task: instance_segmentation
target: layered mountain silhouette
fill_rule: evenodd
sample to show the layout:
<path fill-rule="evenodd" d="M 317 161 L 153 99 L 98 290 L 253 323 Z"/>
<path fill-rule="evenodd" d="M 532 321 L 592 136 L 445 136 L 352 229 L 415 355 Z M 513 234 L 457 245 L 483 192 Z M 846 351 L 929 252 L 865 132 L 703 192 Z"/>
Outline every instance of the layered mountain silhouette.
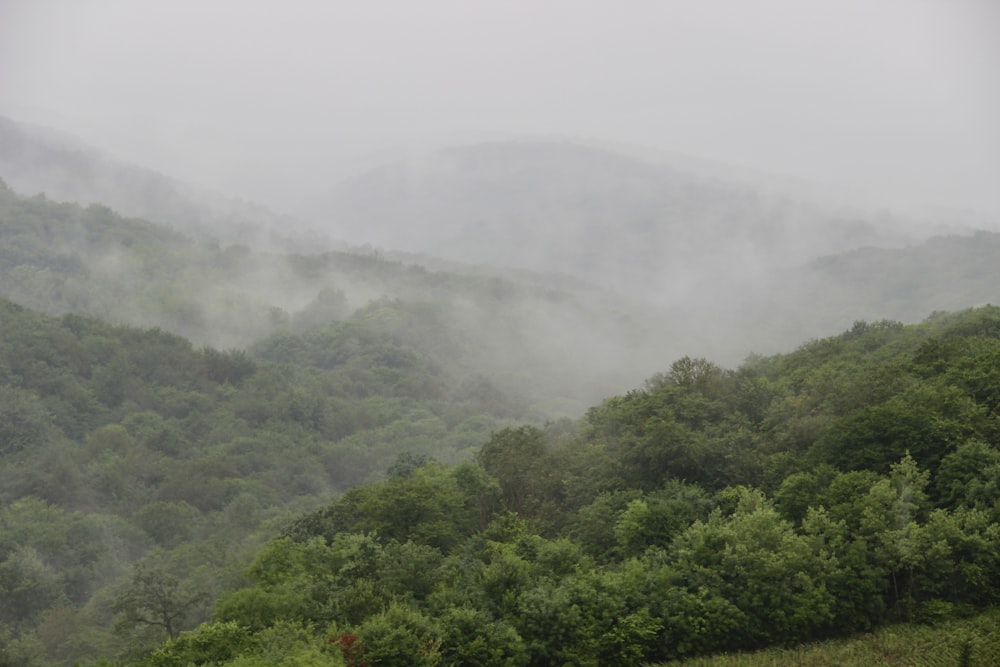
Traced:
<path fill-rule="evenodd" d="M 0 118 L 0 176 L 18 193 L 83 203 L 100 202 L 120 213 L 166 224 L 192 237 L 248 246 L 261 254 L 240 261 L 254 267 L 255 283 L 213 285 L 211 304 L 189 304 L 209 324 L 222 312 L 234 333 L 259 330 L 240 326 L 239 304 L 253 300 L 258 320 L 265 305 L 294 313 L 326 286 L 344 290 L 355 308 L 376 297 L 419 299 L 427 281 L 460 285 L 466 276 L 497 276 L 534 294 L 551 293 L 559 303 L 574 303 L 572 323 L 560 315 L 565 308 L 531 303 L 531 331 L 515 331 L 520 322 L 496 323 L 514 339 L 543 341 L 546 356 L 568 349 L 559 339 L 589 331 L 587 350 L 598 351 L 603 372 L 616 365 L 634 378 L 680 354 L 696 353 L 733 365 L 751 351 L 772 352 L 849 327 L 855 320 L 889 318 L 916 322 L 934 311 L 1000 302 L 997 234 L 983 231 L 974 237 L 968 221 L 949 215 L 917 220 L 809 196 L 693 160 L 662 160 L 656 156 L 564 141 L 495 142 L 454 148 L 386 164 L 343 181 L 302 209 L 320 235 L 302 236 L 290 219 L 253 204 L 228 199 L 142 167 L 124 163 L 71 137 Z M 324 257 L 318 276 L 289 287 L 281 254 L 315 255 L 336 248 L 345 254 Z M 348 273 L 352 253 L 391 261 L 364 278 Z M 66 303 L 46 305 L 45 279 L 31 280 L 34 308 L 64 311 Z M 144 300 L 140 322 L 170 323 L 172 315 L 148 313 L 157 301 Z M 399 266 L 413 267 L 412 278 L 397 281 Z M 211 252 L 202 252 L 197 264 L 211 265 Z M 114 308 L 130 313 L 137 308 L 120 302 Z M 183 301 L 195 297 L 185 282 Z M 31 272 L 45 270 L 33 260 Z M 596 340 L 613 329 L 610 340 Z"/>
<path fill-rule="evenodd" d="M 445 150 L 424 157 L 387 164 L 342 182 L 305 208 L 305 215 L 333 235 L 386 248 L 423 253 L 458 261 L 563 272 L 628 291 L 643 283 L 669 292 L 698 282 L 697 275 L 712 272 L 755 274 L 765 268 L 794 266 L 818 257 L 867 246 L 898 247 L 928 237 L 932 226 L 846 206 L 834 206 L 711 176 L 600 148 L 565 142 L 526 141 L 489 143 Z M 937 229 L 946 229 L 950 221 L 940 221 Z"/>
<path fill-rule="evenodd" d="M 28 195 L 43 194 L 50 199 L 87 205 L 93 203 L 105 205 L 124 215 L 142 218 L 169 226 L 196 238 L 212 238 L 224 243 L 236 242 L 258 244 L 279 240 L 286 236 L 289 220 L 261 205 L 227 197 L 198 187 L 148 168 L 123 161 L 76 138 L 51 129 L 25 124 L 0 116 L 0 177 L 14 190 Z"/>

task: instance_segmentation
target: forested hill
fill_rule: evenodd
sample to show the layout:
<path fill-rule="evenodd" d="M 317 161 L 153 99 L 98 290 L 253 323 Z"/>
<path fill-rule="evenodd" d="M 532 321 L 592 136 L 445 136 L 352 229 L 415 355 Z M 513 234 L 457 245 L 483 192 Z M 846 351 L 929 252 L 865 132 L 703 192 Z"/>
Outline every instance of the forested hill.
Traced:
<path fill-rule="evenodd" d="M 301 512 L 356 484 L 383 478 L 389 468 L 411 466 L 430 459 L 453 462 L 468 460 L 490 433 L 526 415 L 523 403 L 513 402 L 485 381 L 453 387 L 440 370 L 378 330 L 358 324 L 333 331 L 341 358 L 327 369 L 308 369 L 257 361 L 244 352 L 195 347 L 190 341 L 158 329 L 145 330 L 113 325 L 71 314 L 53 319 L 0 298 L 0 665 L 73 664 L 75 660 L 127 651 L 159 640 L 159 628 L 114 630 L 126 611 L 121 593 L 133 574 L 141 571 L 177 585 L 170 595 L 190 595 L 190 605 L 174 627 L 207 618 L 214 597 L 242 581 L 240 572 L 262 541 L 274 535 L 276 523 L 288 512 Z"/>
<path fill-rule="evenodd" d="M 264 250 L 201 239 L 97 205 L 83 207 L 20 194 L 0 186 L 0 665 L 67 665 L 103 656 L 140 664 L 630 664 L 838 635 L 897 619 L 932 620 L 995 604 L 999 583 L 1000 313 L 995 306 L 935 315 L 918 326 L 893 322 L 1000 300 L 996 233 L 940 238 L 900 249 L 860 249 L 748 279 L 711 265 L 682 283 L 664 283 L 650 273 L 627 295 L 562 274 L 451 267 L 439 270 L 369 252 Z M 722 367 L 752 350 L 786 349 L 812 336 L 816 339 L 790 354 L 752 357 L 733 371 Z M 684 296 L 662 311 L 643 299 L 659 289 Z"/>
<path fill-rule="evenodd" d="M 139 326 L 155 326 L 212 347 L 252 349 L 269 359 L 321 365 L 332 363 L 329 328 L 353 319 L 380 330 L 447 371 L 453 384 L 484 379 L 508 394 L 516 393 L 544 416 L 578 415 L 599 398 L 637 384 L 654 368 L 662 368 L 681 355 L 707 356 L 733 366 L 752 352 L 772 353 L 847 328 L 855 320 L 888 317 L 913 323 L 934 310 L 950 310 L 1000 301 L 1000 262 L 995 261 L 1000 233 L 940 238 L 906 248 L 861 250 L 750 278 L 708 266 L 690 275 L 684 288 L 668 283 L 662 290 L 682 293 L 668 309 L 645 300 L 661 288 L 654 276 L 636 281 L 627 295 L 618 295 L 595 273 L 596 286 L 564 275 L 513 272 L 456 264 L 429 270 L 416 256 L 400 262 L 377 253 L 256 251 L 245 246 L 196 241 L 141 219 L 123 217 L 105 207 L 62 204 L 0 188 L 0 294 L 28 307 L 55 314 L 74 312 Z"/>
<path fill-rule="evenodd" d="M 770 272 L 757 281 L 741 281 L 709 274 L 692 290 L 702 298 L 679 306 L 674 312 L 681 320 L 706 318 L 706 309 L 715 315 L 705 337 L 713 340 L 714 348 L 708 347 L 706 354 L 726 355 L 726 337 L 719 331 L 739 331 L 749 351 L 776 352 L 791 345 L 790 335 L 798 340 L 821 338 L 851 326 L 854 321 L 888 319 L 911 323 L 920 321 L 930 313 L 1000 302 L 1000 232 L 979 231 L 973 234 L 935 237 L 903 248 L 869 247 L 816 259 L 802 266 Z M 705 302 L 725 305 L 715 310 L 705 308 Z"/>
<path fill-rule="evenodd" d="M 828 307 L 842 318 L 851 313 L 862 319 L 880 316 L 907 321 L 917 321 L 929 311 L 954 309 L 956 303 L 976 305 L 1000 302 L 1000 233 L 980 231 L 972 235 L 935 237 L 924 243 L 901 249 L 865 248 L 816 260 L 797 276 L 799 303 L 805 301 L 810 293 L 821 293 Z M 794 290 L 787 295 L 793 299 Z M 773 287 L 780 289 L 776 280 Z"/>
<path fill-rule="evenodd" d="M 339 238 L 369 241 L 380 247 L 422 252 L 461 261 L 563 272 L 591 279 L 594 275 L 629 297 L 674 297 L 703 277 L 720 271 L 744 280 L 769 267 L 797 266 L 817 257 L 869 246 L 895 247 L 919 241 L 952 226 L 965 228 L 965 221 L 954 217 L 927 222 L 872 213 L 859 207 L 831 204 L 713 177 L 584 144 L 542 140 L 488 143 L 451 148 L 423 157 L 389 163 L 339 183 L 309 206 L 304 214 Z"/>
<path fill-rule="evenodd" d="M 260 205 L 233 199 L 198 188 L 145 167 L 125 162 L 75 138 L 50 129 L 28 125 L 0 116 L 0 177 L 16 190 L 32 195 L 43 193 L 53 200 L 73 202 L 86 206 L 95 203 L 109 206 L 126 215 L 139 217 L 169 226 L 199 238 L 213 238 L 225 243 L 277 242 L 285 238 L 289 220 Z"/>
<path fill-rule="evenodd" d="M 51 656 L 95 655 L 83 637 L 103 636 L 106 649 L 115 635 L 67 634 L 68 622 L 117 623 L 121 637 L 177 636 L 146 654 L 139 643 L 118 646 L 130 665 L 208 664 L 455 665 L 636 664 L 849 634 L 895 620 L 933 622 L 997 604 L 1000 580 L 1000 308 L 992 306 L 932 317 L 917 326 L 887 321 L 859 322 L 838 336 L 813 341 L 788 354 L 755 358 L 730 371 L 703 359 L 681 358 L 636 390 L 604 400 L 574 424 L 504 427 L 483 438 L 473 461 L 452 466 L 399 460 L 385 481 L 353 488 L 325 506 L 276 524 L 283 535 L 260 548 L 242 581 L 231 568 L 212 579 L 213 607 L 196 594 L 209 572 L 183 567 L 229 554 L 201 530 L 233 531 L 271 513 L 261 495 L 274 478 L 271 465 L 293 466 L 288 452 L 269 460 L 276 445 L 294 448 L 295 456 L 333 452 L 332 465 L 348 450 L 308 432 L 295 382 L 331 380 L 287 368 L 252 365 L 238 355 L 188 351 L 158 371 L 162 374 L 185 367 L 208 417 L 168 377 L 139 375 L 117 407 L 103 407 L 121 426 L 92 429 L 85 447 L 73 447 L 46 421 L 56 405 L 54 390 L 78 397 L 93 391 L 82 379 L 74 390 L 66 377 L 101 377 L 100 340 L 117 332 L 145 340 L 122 351 L 136 372 L 146 373 L 140 352 L 164 334 L 116 330 L 74 317 L 50 321 L 8 305 L 4 320 L 23 321 L 18 352 L 5 360 L 6 378 L 25 378 L 22 359 L 35 359 L 41 384 L 7 387 L 25 418 L 6 418 L 4 424 L 35 424 L 1 460 L 8 471 L 54 440 L 66 442 L 55 458 L 88 457 L 71 468 L 87 489 L 91 474 L 140 469 L 152 451 L 167 456 L 162 429 L 195 429 L 193 439 L 166 438 L 182 458 L 164 469 L 201 475 L 185 501 L 178 478 L 169 495 L 152 481 L 126 485 L 157 497 L 156 511 L 118 500 L 101 520 L 29 497 L 3 500 L 3 573 L 29 567 L 50 597 L 24 596 L 32 622 L 7 626 L 7 651 L 35 649 Z M 78 563 L 57 538 L 29 527 L 52 524 L 63 530 L 118 531 L 137 557 L 155 541 L 176 545 L 170 553 L 149 555 L 129 574 L 107 571 L 107 557 Z M 87 599 L 69 585 L 97 572 L 111 587 L 79 612 L 53 611 L 54 600 Z M 183 414 L 148 414 L 164 408 L 141 402 L 144 412 L 127 418 L 127 407 L 155 396 Z M 207 476 L 219 494 L 216 506 L 196 505 Z M 285 391 L 264 399 L 264 378 L 284 378 Z M 250 423 L 254 411 L 287 405 L 287 411 Z M 229 432 L 213 427 L 223 415 Z M 156 621 L 173 613 L 169 629 Z"/>
<path fill-rule="evenodd" d="M 0 294 L 30 308 L 53 314 L 70 312 L 98 317 L 111 322 L 161 328 L 203 345 L 252 350 L 267 359 L 330 367 L 350 351 L 341 348 L 337 327 L 388 337 L 444 371 L 452 384 L 492 384 L 531 403 L 538 412 L 547 416 L 576 415 L 601 396 L 639 381 L 649 357 L 670 359 L 654 349 L 653 330 L 605 291 L 563 278 L 526 274 L 504 278 L 479 271 L 434 271 L 372 253 L 318 252 L 308 254 L 254 251 L 243 245 L 225 246 L 191 239 L 141 219 L 123 217 L 105 207 L 55 203 L 43 197 L 26 197 L 0 186 Z M 656 345 L 662 348 L 663 336 L 656 334 Z"/>

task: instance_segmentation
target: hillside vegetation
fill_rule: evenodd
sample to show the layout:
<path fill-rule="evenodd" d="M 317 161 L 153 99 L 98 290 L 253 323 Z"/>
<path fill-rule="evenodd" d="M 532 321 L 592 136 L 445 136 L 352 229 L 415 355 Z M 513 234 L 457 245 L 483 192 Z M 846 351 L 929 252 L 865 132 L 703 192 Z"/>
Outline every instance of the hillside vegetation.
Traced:
<path fill-rule="evenodd" d="M 791 648 L 770 649 L 754 653 L 744 653 L 691 659 L 664 664 L 692 667 L 887 667 L 898 665 L 964 665 L 985 667 L 1000 663 L 1000 614 L 995 610 L 973 618 L 939 623 L 932 627 L 925 624 L 903 624 L 890 626 L 853 639 L 824 641 Z"/>
<path fill-rule="evenodd" d="M 126 215 L 139 217 L 169 226 L 198 238 L 214 238 L 224 242 L 266 242 L 287 241 L 282 229 L 289 221 L 263 207 L 205 191 L 141 166 L 122 161 L 76 138 L 50 129 L 28 125 L 0 116 L 0 175 L 16 190 L 32 195 L 40 193 L 59 201 L 75 202 L 84 206 L 99 202 Z"/>
<path fill-rule="evenodd" d="M 653 333 L 607 294 L 595 288 L 530 274 L 514 280 L 471 271 L 438 271 L 373 254 L 332 251 L 309 254 L 253 251 L 245 246 L 194 241 L 164 227 L 139 219 L 125 218 L 105 207 L 55 203 L 43 197 L 24 197 L 0 185 L 0 294 L 24 306 L 52 314 L 79 313 L 118 323 L 161 328 L 207 346 L 257 350 L 264 358 L 329 366 L 346 353 L 332 351 L 333 327 L 374 328 L 445 372 L 453 384 L 492 384 L 528 403 L 545 415 L 575 415 L 609 391 L 641 380 L 639 353 L 652 349 Z"/>
<path fill-rule="evenodd" d="M 222 597 L 212 622 L 152 653 L 147 665 L 189 659 L 207 642 L 226 656 L 254 655 L 262 633 L 303 631 L 351 664 L 630 664 L 805 641 L 863 631 L 897 620 L 933 622 L 996 604 L 1000 581 L 1000 451 L 996 447 L 1000 422 L 1000 308 L 990 307 L 931 319 L 919 326 L 860 322 L 839 337 L 811 342 L 792 354 L 756 359 L 731 372 L 699 359 L 683 358 L 644 388 L 594 406 L 572 432 L 547 433 L 531 427 L 500 430 L 477 453 L 478 467 L 427 466 L 376 485 L 356 488 L 325 508 L 300 519 L 258 554 L 247 573 L 255 584 Z M 225 627 L 231 634 L 220 644 L 209 640 Z"/>
<path fill-rule="evenodd" d="M 435 459 L 454 462 L 467 459 L 493 431 L 524 412 L 484 381 L 476 386 L 454 387 L 410 349 L 395 342 L 387 332 L 357 323 L 329 330 L 341 357 L 321 370 L 257 361 L 244 352 L 199 348 L 171 333 L 112 325 L 74 315 L 50 318 L 0 299 L 0 601 L 0 640 L 10 665 L 20 650 L 66 664 L 124 642 L 114 637 L 115 601 L 136 562 L 199 596 L 174 627 L 206 618 L 213 597 L 238 581 L 253 548 L 275 532 L 274 521 L 289 511 L 310 507 L 355 484 L 382 477 L 393 464 Z M 123 634 L 129 642 L 149 641 L 150 635 Z"/>
<path fill-rule="evenodd" d="M 158 327 L 207 346 L 246 349 L 277 336 L 296 349 L 313 346 L 324 339 L 321 330 L 367 308 L 385 314 L 387 302 L 418 316 L 383 320 L 399 339 L 449 370 L 455 382 L 483 376 L 507 393 L 517 394 L 544 416 L 575 416 L 604 396 L 638 384 L 652 371 L 687 353 L 735 366 L 752 352 L 773 353 L 847 328 L 857 319 L 891 318 L 915 323 L 934 310 L 951 310 L 1000 301 L 1000 262 L 993 261 L 1000 233 L 937 238 L 905 249 L 868 249 L 829 257 L 794 268 L 748 277 L 739 271 L 703 266 L 681 283 L 658 282 L 655 272 L 616 295 L 611 274 L 592 273 L 593 285 L 566 275 L 522 272 L 444 263 L 415 255 L 398 260 L 373 252 L 270 250 L 192 240 L 166 228 L 94 205 L 85 208 L 22 195 L 0 186 L 0 295 L 42 312 L 86 314 L 117 323 Z M 669 307 L 656 304 L 659 292 L 683 294 Z M 300 351 L 293 354 L 300 360 L 318 358 Z"/>
<path fill-rule="evenodd" d="M 994 605 L 1000 586 L 1000 406 L 1000 308 L 990 307 L 933 317 L 918 326 L 860 322 L 840 336 L 811 342 L 791 354 L 756 358 L 731 371 L 701 359 L 683 358 L 636 390 L 594 406 L 579 422 L 538 427 L 447 421 L 433 428 L 433 403 L 419 420 L 413 403 L 394 429 L 431 428 L 422 432 L 434 457 L 481 441 L 473 460 L 450 466 L 413 456 L 397 460 L 384 481 L 352 487 L 331 503 L 286 520 L 282 512 L 315 504 L 377 441 L 333 433 L 350 413 L 350 375 L 262 364 L 240 354 L 198 350 L 168 333 L 114 327 L 74 316 L 51 320 L 7 303 L 4 313 L 4 413 L 2 590 L 5 597 L 5 659 L 64 662 L 115 650 L 125 661 L 153 665 L 220 664 L 632 664 L 846 635 L 898 620 L 931 623 Z M 361 404 L 392 411 L 408 404 L 404 397 Z M 174 637 L 145 656 L 151 641 Z M 241 576 L 242 560 L 257 552 Z"/>
<path fill-rule="evenodd" d="M 36 247 L 62 242 L 64 258 L 88 268 L 85 280 L 58 264 L 43 278 L 24 268 L 3 295 L 46 312 L 84 312 L 116 322 L 162 327 L 200 343 L 223 347 L 246 347 L 316 299 L 323 288 L 343 292 L 354 310 L 381 296 L 448 304 L 448 319 L 462 322 L 483 353 L 472 365 L 481 370 L 491 359 L 538 375 L 518 388 L 563 377 L 530 396 L 558 414 L 576 414 L 603 396 L 640 382 L 650 372 L 687 353 L 735 366 L 751 352 L 777 353 L 811 338 L 833 335 L 858 319 L 890 318 L 915 323 L 934 310 L 950 310 L 999 301 L 1000 263 L 991 260 L 999 234 L 972 230 L 998 228 L 995 220 L 955 211 L 905 217 L 807 194 L 798 189 L 685 160 L 667 159 L 619 148 L 555 141 L 492 142 L 453 148 L 406 161 L 390 162 L 338 183 L 304 209 L 313 228 L 253 206 L 203 194 L 177 180 L 116 160 L 77 140 L 0 118 L 0 174 L 17 192 L 85 205 L 99 202 L 125 214 L 164 224 L 197 240 L 163 249 L 121 247 L 123 229 L 141 221 L 125 218 L 98 228 L 106 242 L 89 249 L 62 235 L 67 212 L 48 211 L 36 197 L 27 219 L 46 226 L 31 231 Z M 34 257 L 28 266 L 49 266 Z"/>
<path fill-rule="evenodd" d="M 498 200 L 497 216 L 478 225 L 524 241 L 525 271 L 284 241 L 270 246 L 227 245 L 112 211 L 17 194 L 0 181 L 0 665 L 463 665 L 644 664 L 843 637 L 900 622 L 927 628 L 995 607 L 1000 588 L 1000 324 L 999 295 L 998 233 L 943 237 L 896 249 L 865 248 L 810 260 L 826 242 L 805 230 L 826 215 L 580 148 L 494 146 L 451 153 L 454 170 L 428 179 L 493 191 L 504 173 L 514 201 Z M 752 274 L 753 245 L 780 237 L 769 253 L 816 241 L 780 271 Z M 578 201 L 571 183 L 537 189 L 539 176 L 554 169 L 583 182 L 607 181 L 599 201 Z M 881 230 L 845 221 L 825 230 L 844 243 L 880 238 Z M 390 169 L 348 187 L 396 190 L 407 179 Z M 621 195 L 635 203 L 616 238 L 608 209 Z M 725 224 L 740 210 L 764 226 L 732 235 Z M 540 256 L 521 232 L 551 218 Z M 610 271 L 630 255 L 614 251 L 643 247 L 627 276 Z M 462 227 L 457 257 L 472 259 L 472 231 Z M 591 211 L 572 226 L 577 204 Z"/>

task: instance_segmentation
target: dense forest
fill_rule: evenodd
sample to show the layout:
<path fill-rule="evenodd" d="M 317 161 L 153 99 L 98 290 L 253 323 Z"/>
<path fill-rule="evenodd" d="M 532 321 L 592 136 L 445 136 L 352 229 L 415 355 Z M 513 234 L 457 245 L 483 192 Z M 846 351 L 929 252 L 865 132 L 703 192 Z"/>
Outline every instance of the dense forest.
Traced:
<path fill-rule="evenodd" d="M 258 361 L 243 352 L 195 348 L 189 341 L 163 331 L 117 327 L 70 314 L 53 320 L 3 300 L 0 321 L 0 441 L 4 445 L 0 461 L 3 623 L 9 634 L 50 624 L 61 636 L 47 647 L 68 659 L 89 653 L 77 640 L 100 646 L 101 627 L 110 625 L 103 598 L 135 560 L 146 555 L 180 572 L 207 596 L 240 570 L 242 545 L 252 545 L 257 533 L 268 535 L 267 520 L 311 506 L 347 487 L 381 475 L 404 452 L 404 461 L 435 457 L 444 461 L 465 459 L 492 431 L 521 413 L 487 385 L 458 396 L 406 349 L 363 329 L 343 332 L 343 346 L 354 350 L 350 358 L 331 370 L 312 370 Z"/>
<path fill-rule="evenodd" d="M 935 621 L 994 605 L 1000 588 L 1000 452 L 997 448 L 1000 365 L 1000 309 L 992 307 L 932 317 L 920 326 L 860 322 L 840 336 L 810 343 L 791 354 L 755 359 L 731 372 L 701 359 L 682 358 L 643 388 L 595 405 L 573 429 L 507 428 L 492 435 L 469 464 L 398 470 L 385 482 L 352 489 L 332 503 L 295 521 L 260 551 L 246 573 L 252 584 L 222 595 L 211 621 L 155 650 L 142 664 L 170 665 L 209 660 L 249 665 L 280 643 L 286 659 L 312 651 L 349 664 L 632 664 L 849 634 L 895 620 Z"/>
<path fill-rule="evenodd" d="M 435 270 L 373 252 L 321 251 L 306 253 L 280 248 L 256 252 L 245 246 L 193 240 L 171 229 L 140 219 L 123 217 L 102 205 L 81 206 L 50 201 L 43 195 L 26 197 L 0 185 L 0 295 L 41 312 L 87 314 L 109 322 L 161 328 L 201 344 L 226 349 L 259 347 L 264 358 L 331 366 L 331 328 L 350 320 L 354 336 L 362 329 L 378 329 L 447 373 L 454 384 L 491 384 L 526 401 L 543 415 L 574 416 L 615 387 L 640 381 L 640 351 L 655 355 L 653 331 L 609 293 L 567 277 L 527 273 L 497 275 L 469 269 Z M 557 332 L 574 330 L 572 342 L 556 338 Z"/>
<path fill-rule="evenodd" d="M 998 233 L 931 238 L 904 248 L 860 248 L 754 276 L 713 266 L 663 290 L 686 299 L 656 302 L 656 276 L 616 293 L 613 280 L 531 269 L 506 269 L 276 237 L 263 246 L 229 243 L 110 210 L 20 194 L 0 182 L 0 667 L 75 665 L 547 665 L 648 664 L 851 636 L 897 623 L 993 622 L 1000 582 L 1000 308 L 996 307 Z M 664 208 L 698 207 L 686 194 L 707 191 L 722 209 L 705 213 L 720 224 L 743 205 L 765 218 L 768 212 L 713 185 L 666 190 Z M 708 246 L 727 235 L 719 226 L 693 244 Z M 796 215 L 790 203 L 771 232 Z"/>
<path fill-rule="evenodd" d="M 518 426 L 504 405 L 434 399 L 433 375 L 410 368 L 347 363 L 324 371 L 264 361 L 242 352 L 200 348 L 166 331 L 114 326 L 74 315 L 52 318 L 3 302 L 0 372 L 3 382 L 0 562 L 4 659 L 7 664 L 61 664 L 101 655 L 144 664 L 481 664 L 630 664 L 842 635 L 896 620 L 934 621 L 994 605 L 1000 585 L 1000 451 L 996 447 L 1000 425 L 1000 308 L 990 307 L 933 316 L 920 325 L 862 321 L 840 336 L 814 341 L 789 354 L 755 358 L 730 371 L 702 359 L 681 358 L 639 389 L 594 405 L 580 421 Z M 358 485 L 384 470 L 385 480 Z"/>

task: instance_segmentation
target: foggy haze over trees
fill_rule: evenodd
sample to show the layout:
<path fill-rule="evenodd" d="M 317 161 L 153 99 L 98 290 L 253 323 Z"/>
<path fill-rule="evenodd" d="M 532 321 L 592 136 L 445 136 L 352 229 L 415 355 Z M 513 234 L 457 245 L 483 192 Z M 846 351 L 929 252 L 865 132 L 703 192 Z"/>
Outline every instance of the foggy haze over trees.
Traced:
<path fill-rule="evenodd" d="M 1000 214 L 995 184 L 1000 178 L 1000 84 L 996 79 L 998 9 L 991 0 L 803 3 L 788 0 L 642 3 L 627 12 L 601 2 L 491 3 L 487 5 L 437 0 L 416 6 L 298 1 L 279 14 L 266 4 L 223 1 L 207 6 L 188 0 L 166 4 L 8 0 L 0 11 L 0 114 L 65 130 L 125 159 L 218 190 L 283 209 L 353 173 L 389 161 L 400 153 L 491 140 L 555 135 L 627 143 L 721 161 L 867 194 L 878 204 L 935 204 Z"/>
<path fill-rule="evenodd" d="M 288 3 L 0 1 L 0 665 L 455 665 L 644 664 L 840 637 L 902 622 L 947 633 L 939 660 L 1000 657 L 990 634 L 1000 590 L 1000 374 L 1000 146 L 1000 5 L 987 0 L 802 3 L 789 0 L 639 3 L 627 10 L 597 2 Z"/>
<path fill-rule="evenodd" d="M 335 319 L 377 297 L 448 301 L 449 315 L 476 331 L 481 355 L 514 372 L 521 367 L 583 392 L 577 411 L 606 394 L 641 382 L 649 370 L 690 352 L 733 364 L 753 352 L 772 352 L 849 327 L 854 320 L 883 317 L 917 322 L 932 311 L 992 302 L 997 266 L 992 262 L 995 232 L 970 235 L 989 219 L 956 213 L 929 217 L 878 212 L 789 190 L 790 185 L 679 160 L 666 164 L 603 148 L 568 142 L 501 142 L 460 147 L 364 172 L 305 205 L 303 222 L 199 191 L 149 170 L 121 163 L 79 143 L 71 146 L 52 133 L 5 121 L 0 126 L 1 163 L 11 175 L 7 200 L 18 209 L 42 208 L 59 218 L 28 251 L 71 255 L 79 273 L 54 300 L 50 273 L 35 275 L 25 267 L 9 277 L 6 293 L 24 303 L 55 313 L 75 308 L 115 321 L 164 327 L 208 345 L 246 347 L 295 319 L 326 288 L 345 297 Z M 142 242 L 119 243 L 97 208 L 83 213 L 18 196 L 47 190 L 53 198 L 116 202 L 121 209 L 167 224 L 183 234 L 155 251 L 166 255 L 152 262 Z M 154 239 L 147 223 L 122 219 L 118 224 Z M 69 305 L 73 290 L 91 293 Z M 165 296 L 164 284 L 187 286 Z M 952 241 L 927 241 L 936 235 L 950 235 Z"/>

